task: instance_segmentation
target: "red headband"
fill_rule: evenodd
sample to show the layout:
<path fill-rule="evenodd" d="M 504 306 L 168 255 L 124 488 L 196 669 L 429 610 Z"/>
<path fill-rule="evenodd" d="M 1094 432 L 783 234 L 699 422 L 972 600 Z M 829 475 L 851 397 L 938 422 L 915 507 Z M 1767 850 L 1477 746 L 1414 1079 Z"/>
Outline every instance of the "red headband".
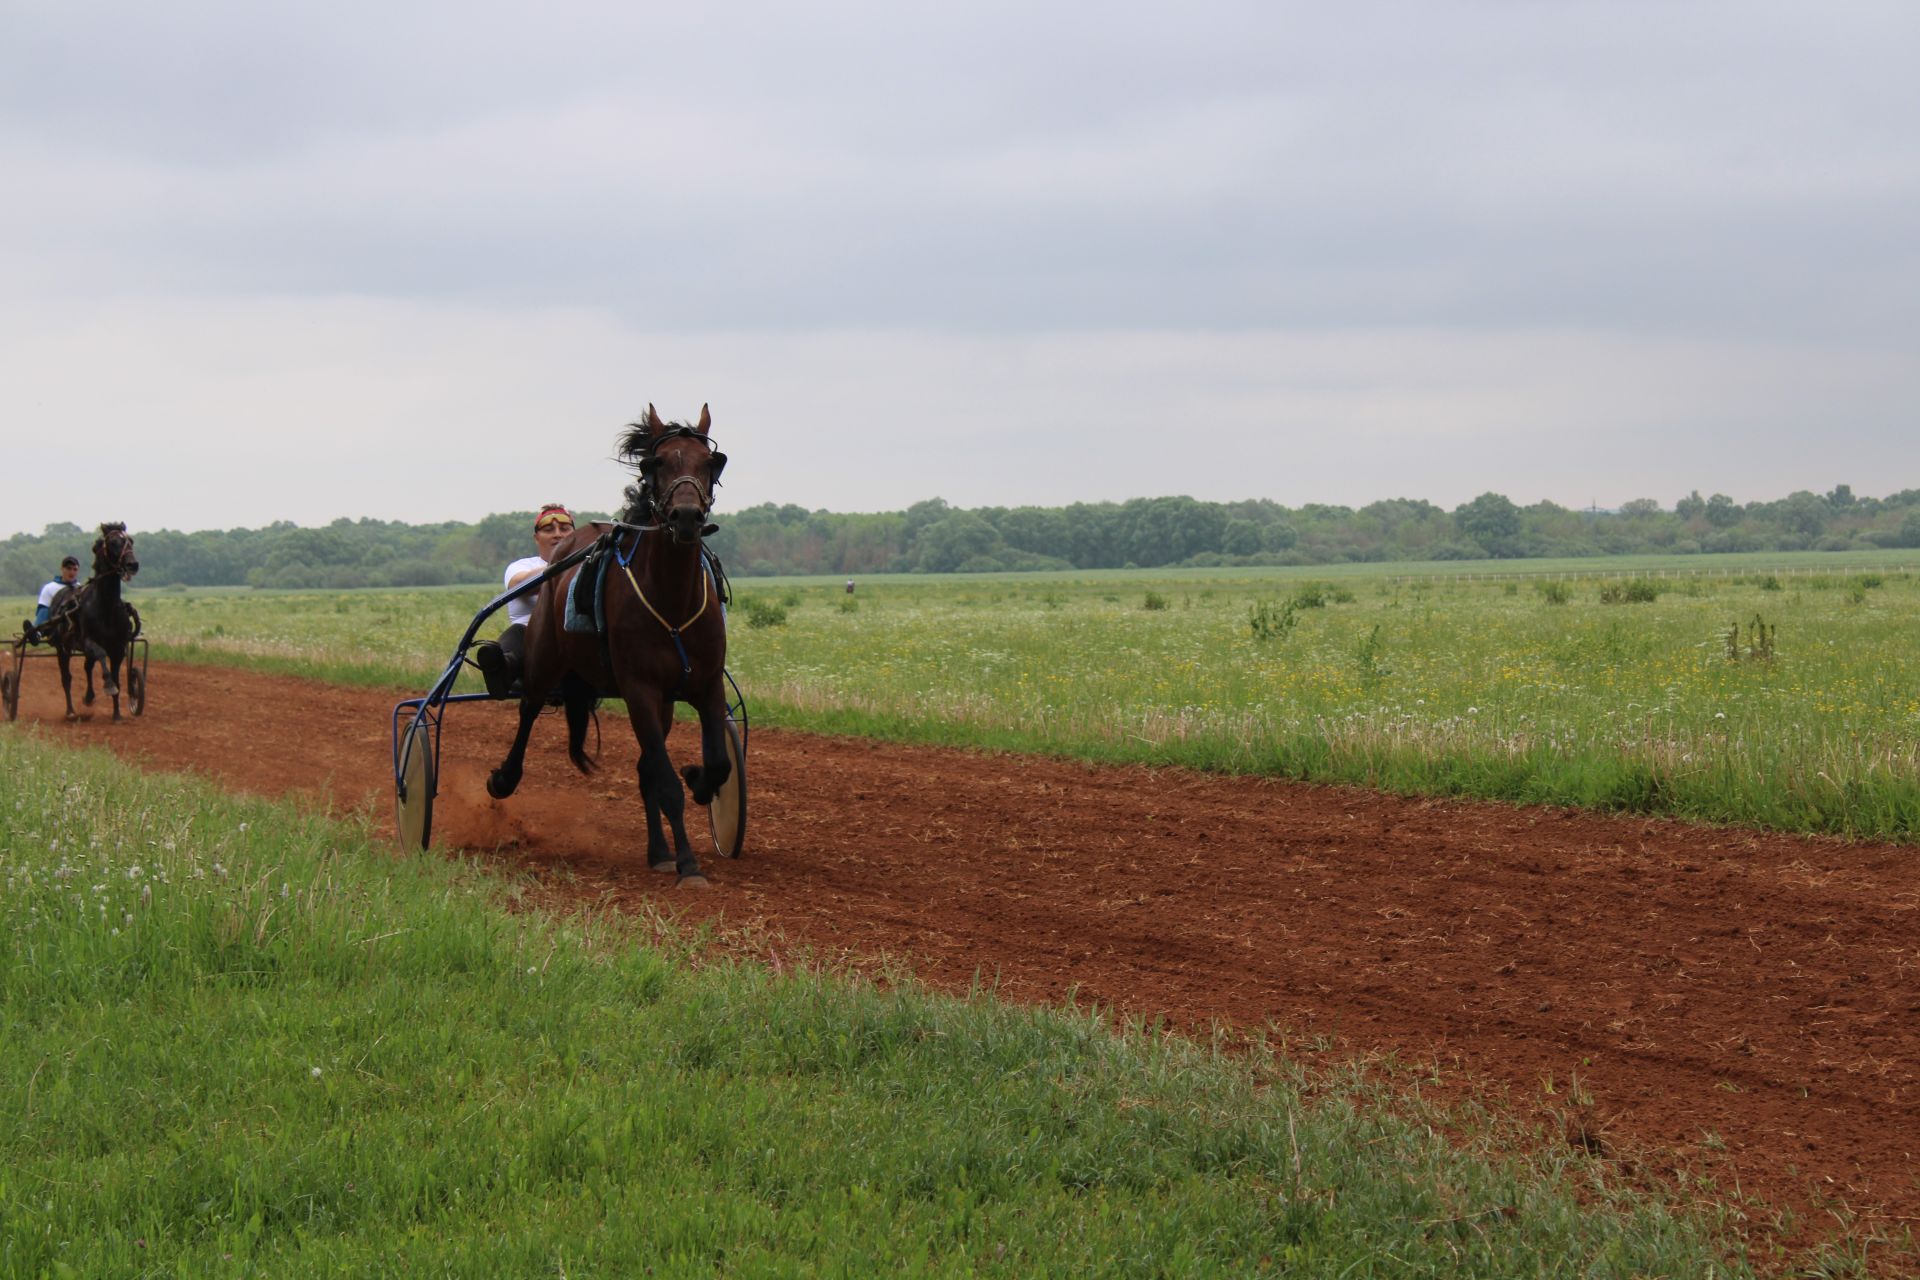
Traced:
<path fill-rule="evenodd" d="M 534 524 L 536 531 L 554 515 L 564 516 L 569 523 L 574 523 L 574 518 L 571 512 L 562 504 L 548 504 L 542 508 L 537 515 Z"/>

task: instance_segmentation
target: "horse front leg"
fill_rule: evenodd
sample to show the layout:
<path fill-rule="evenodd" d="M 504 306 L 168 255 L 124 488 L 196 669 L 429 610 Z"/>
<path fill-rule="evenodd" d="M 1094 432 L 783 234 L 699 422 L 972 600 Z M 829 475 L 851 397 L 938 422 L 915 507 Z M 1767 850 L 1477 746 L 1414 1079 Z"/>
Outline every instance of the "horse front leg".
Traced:
<path fill-rule="evenodd" d="M 647 846 L 646 853 L 649 869 L 657 873 L 672 874 L 678 871 L 675 857 L 666 836 L 660 807 L 652 790 L 648 787 L 644 753 L 641 759 L 636 762 L 637 781 L 642 797 L 645 814 Z"/>
<path fill-rule="evenodd" d="M 730 777 L 732 765 L 726 746 L 727 703 L 718 683 L 696 705 L 701 731 L 702 764 L 687 766 L 682 772 L 695 804 L 703 807 L 709 804 Z"/>
<path fill-rule="evenodd" d="M 118 723 L 122 718 L 120 704 L 120 670 L 123 654 L 117 652 L 106 655 L 105 688 L 112 702 L 112 721 Z"/>
<path fill-rule="evenodd" d="M 641 751 L 638 769 L 640 786 L 649 814 L 649 863 L 656 866 L 654 847 L 658 817 L 664 817 L 671 833 L 675 867 L 682 885 L 704 888 L 707 884 L 688 838 L 684 823 L 685 794 L 668 756 L 664 726 L 657 699 L 632 689 L 626 695 L 630 718 Z"/>

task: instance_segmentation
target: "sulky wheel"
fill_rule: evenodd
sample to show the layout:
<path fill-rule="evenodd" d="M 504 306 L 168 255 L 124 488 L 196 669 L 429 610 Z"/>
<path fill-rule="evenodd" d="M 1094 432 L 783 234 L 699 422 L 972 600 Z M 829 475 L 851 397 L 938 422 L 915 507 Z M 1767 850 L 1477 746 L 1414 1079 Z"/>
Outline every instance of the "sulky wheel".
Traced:
<path fill-rule="evenodd" d="M 715 850 L 721 856 L 735 858 L 741 855 L 746 830 L 747 792 L 744 757 L 735 721 L 729 718 L 725 730 L 726 751 L 732 767 L 726 782 L 714 796 L 708 807 L 709 823 Z"/>
<path fill-rule="evenodd" d="M 403 850 L 426 850 L 430 845 L 433 802 L 436 784 L 432 729 L 424 718 L 419 718 L 405 733 L 401 742 L 396 787 L 396 836 Z"/>
<path fill-rule="evenodd" d="M 132 716 L 139 717 L 144 711 L 146 690 L 144 672 L 138 668 L 130 668 L 126 674 L 126 690 Z"/>

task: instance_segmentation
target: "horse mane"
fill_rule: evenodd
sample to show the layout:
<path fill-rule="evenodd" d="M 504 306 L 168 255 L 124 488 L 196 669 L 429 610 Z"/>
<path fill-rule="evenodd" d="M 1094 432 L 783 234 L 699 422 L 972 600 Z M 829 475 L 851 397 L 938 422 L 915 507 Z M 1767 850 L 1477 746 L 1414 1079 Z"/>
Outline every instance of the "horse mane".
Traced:
<path fill-rule="evenodd" d="M 644 421 L 636 421 L 628 425 L 618 438 L 615 451 L 619 458 L 630 465 L 638 466 L 646 457 L 651 455 L 655 433 Z M 689 429 L 689 424 L 677 421 L 662 421 L 660 435 L 671 431 Z"/>
<path fill-rule="evenodd" d="M 629 423 L 616 440 L 616 457 L 639 471 L 639 479 L 623 488 L 619 518 L 623 523 L 645 524 L 650 500 L 648 479 L 642 466 L 652 454 L 656 432 L 643 420 Z M 688 423 L 662 420 L 660 434 L 665 434 L 676 429 L 688 429 Z"/>

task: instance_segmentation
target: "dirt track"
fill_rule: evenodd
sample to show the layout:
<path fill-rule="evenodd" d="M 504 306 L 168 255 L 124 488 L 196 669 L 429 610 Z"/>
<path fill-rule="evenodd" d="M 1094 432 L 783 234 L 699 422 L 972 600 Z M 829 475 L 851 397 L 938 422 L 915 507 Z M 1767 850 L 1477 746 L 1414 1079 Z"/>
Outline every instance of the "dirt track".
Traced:
<path fill-rule="evenodd" d="M 696 895 L 645 869 L 630 735 L 609 720 L 603 772 L 584 780 L 564 765 L 557 719 L 542 720 L 520 794 L 502 806 L 485 798 L 479 781 L 511 736 L 508 708 L 469 704 L 451 710 L 435 844 L 501 850 L 534 866 L 564 864 L 577 874 L 570 891 L 619 903 L 652 899 L 754 923 L 825 953 L 903 958 L 934 987 L 964 989 L 981 972 L 1011 998 L 1056 1002 L 1069 994 L 1183 1026 L 1280 1024 L 1294 1036 L 1332 1036 L 1346 1051 L 1441 1062 L 1447 1077 L 1503 1085 L 1517 1108 L 1564 1104 L 1573 1078 L 1594 1098 L 1582 1118 L 1604 1150 L 1655 1170 L 1676 1163 L 1798 1212 L 1819 1233 L 1834 1202 L 1898 1226 L 1920 1218 L 1920 849 L 1842 843 L 1542 809 L 1399 798 L 1355 790 L 890 746 L 755 728 L 751 745 L 749 854 L 737 862 L 707 859 L 712 889 Z M 389 694 L 212 668 L 155 665 L 144 719 L 64 725 L 52 667 L 30 663 L 21 717 L 61 739 L 104 744 L 157 768 L 199 771 L 247 793 L 311 795 L 390 818 Z"/>

